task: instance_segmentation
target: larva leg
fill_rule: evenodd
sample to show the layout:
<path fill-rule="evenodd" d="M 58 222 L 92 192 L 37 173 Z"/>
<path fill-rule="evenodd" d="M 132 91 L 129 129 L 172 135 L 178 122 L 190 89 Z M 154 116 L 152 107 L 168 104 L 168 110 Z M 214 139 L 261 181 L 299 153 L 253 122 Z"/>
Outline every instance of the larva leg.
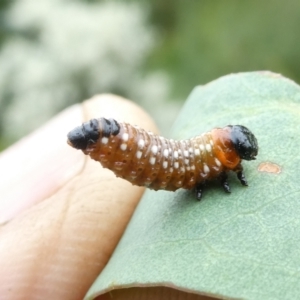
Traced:
<path fill-rule="evenodd" d="M 202 196 L 204 187 L 204 183 L 200 183 L 196 185 L 195 191 L 197 200 L 198 200 L 200 201 Z"/>
<path fill-rule="evenodd" d="M 243 172 L 243 168 L 241 164 L 240 163 L 234 171 L 237 173 L 237 178 L 238 178 L 242 185 L 247 186 L 248 186 L 248 185 L 247 181 Z"/>
<path fill-rule="evenodd" d="M 219 177 L 221 183 L 225 192 L 229 193 L 231 192 L 230 189 L 227 179 L 228 177 L 226 172 L 222 172 Z"/>
<path fill-rule="evenodd" d="M 247 186 L 248 186 L 248 184 L 244 174 L 243 171 L 238 171 L 237 174 L 237 176 L 240 181 L 242 185 Z"/>

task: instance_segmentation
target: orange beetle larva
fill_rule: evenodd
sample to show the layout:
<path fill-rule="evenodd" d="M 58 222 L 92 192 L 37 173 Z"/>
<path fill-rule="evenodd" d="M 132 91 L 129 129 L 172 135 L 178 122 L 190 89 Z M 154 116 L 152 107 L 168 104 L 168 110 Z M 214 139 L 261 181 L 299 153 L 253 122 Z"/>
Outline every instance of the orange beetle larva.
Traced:
<path fill-rule="evenodd" d="M 99 118 L 88 121 L 69 132 L 68 137 L 68 144 L 77 149 L 82 150 L 84 154 L 88 155 L 93 159 L 100 162 L 102 166 L 111 170 L 119 177 L 126 179 L 135 185 L 147 187 L 156 190 L 160 189 L 174 191 L 180 188 L 189 189 L 196 187 L 196 197 L 200 200 L 202 195 L 203 187 L 207 181 L 218 178 L 226 192 L 231 192 L 227 180 L 227 172 L 231 170 L 237 173 L 237 177 L 243 185 L 247 185 L 241 163 L 242 159 L 249 160 L 254 160 L 258 152 L 258 147 L 256 138 L 247 128 L 241 125 L 229 125 L 223 128 L 215 128 L 208 132 L 190 139 L 179 141 L 167 139 L 126 123 L 122 123 L 112 119 Z"/>

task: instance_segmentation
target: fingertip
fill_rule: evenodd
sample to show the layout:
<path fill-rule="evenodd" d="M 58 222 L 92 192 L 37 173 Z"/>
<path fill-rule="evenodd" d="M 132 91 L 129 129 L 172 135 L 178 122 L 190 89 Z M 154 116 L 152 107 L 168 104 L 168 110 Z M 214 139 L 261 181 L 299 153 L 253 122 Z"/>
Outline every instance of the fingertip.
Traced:
<path fill-rule="evenodd" d="M 139 106 L 135 103 L 122 97 L 110 94 L 97 95 L 85 101 L 81 104 L 74 105 L 68 108 L 53 118 L 43 126 L 18 142 L 0 155 L 0 177 L 2 178 L 0 186 L 0 224 L 5 223 L 33 205 L 45 199 L 54 193 L 69 180 L 80 173 L 85 164 L 86 158 L 81 152 L 70 147 L 67 143 L 67 133 L 75 127 L 79 125 L 83 122 L 93 118 L 106 117 L 111 117 L 121 121 L 125 121 L 154 132 L 159 132 L 152 118 Z"/>

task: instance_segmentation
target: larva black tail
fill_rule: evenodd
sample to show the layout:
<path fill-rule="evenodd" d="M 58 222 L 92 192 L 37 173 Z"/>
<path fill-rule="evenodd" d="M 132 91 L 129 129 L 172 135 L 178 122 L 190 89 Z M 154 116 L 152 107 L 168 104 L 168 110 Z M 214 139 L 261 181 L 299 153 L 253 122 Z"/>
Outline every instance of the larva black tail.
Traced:
<path fill-rule="evenodd" d="M 104 137 L 108 137 L 112 135 L 117 135 L 120 130 L 120 125 L 113 119 L 109 119 L 102 118 L 98 119 L 93 119 L 87 122 L 86 122 L 70 131 L 67 136 L 68 138 L 68 143 L 73 147 L 77 149 L 84 150 L 90 145 L 96 143 L 99 138 Z"/>

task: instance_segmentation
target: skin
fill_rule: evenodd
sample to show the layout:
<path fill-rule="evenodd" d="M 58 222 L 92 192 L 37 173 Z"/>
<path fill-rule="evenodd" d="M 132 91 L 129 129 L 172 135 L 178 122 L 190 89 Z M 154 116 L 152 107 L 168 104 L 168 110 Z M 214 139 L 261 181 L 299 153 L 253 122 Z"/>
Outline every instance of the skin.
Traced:
<path fill-rule="evenodd" d="M 127 100 L 111 95 L 101 95 L 67 109 L 35 132 L 1 153 L 0 158 L 0 267 L 0 294 L 3 299 L 82 299 L 91 285 L 104 268 L 126 227 L 145 188 L 130 185 L 127 181 L 117 178 L 111 171 L 102 168 L 95 162 L 68 146 L 66 142 L 66 133 L 75 126 L 94 117 L 106 115 L 119 119 L 125 119 L 142 127 L 157 133 L 157 129 L 151 118 L 139 107 Z M 164 287 L 127 289 L 113 292 L 114 299 L 128 299 L 131 292 L 139 299 L 154 299 L 165 299 L 166 295 L 182 299 L 214 299 L 207 297 L 191 294 Z M 108 295 L 98 299 L 110 299 Z"/>

